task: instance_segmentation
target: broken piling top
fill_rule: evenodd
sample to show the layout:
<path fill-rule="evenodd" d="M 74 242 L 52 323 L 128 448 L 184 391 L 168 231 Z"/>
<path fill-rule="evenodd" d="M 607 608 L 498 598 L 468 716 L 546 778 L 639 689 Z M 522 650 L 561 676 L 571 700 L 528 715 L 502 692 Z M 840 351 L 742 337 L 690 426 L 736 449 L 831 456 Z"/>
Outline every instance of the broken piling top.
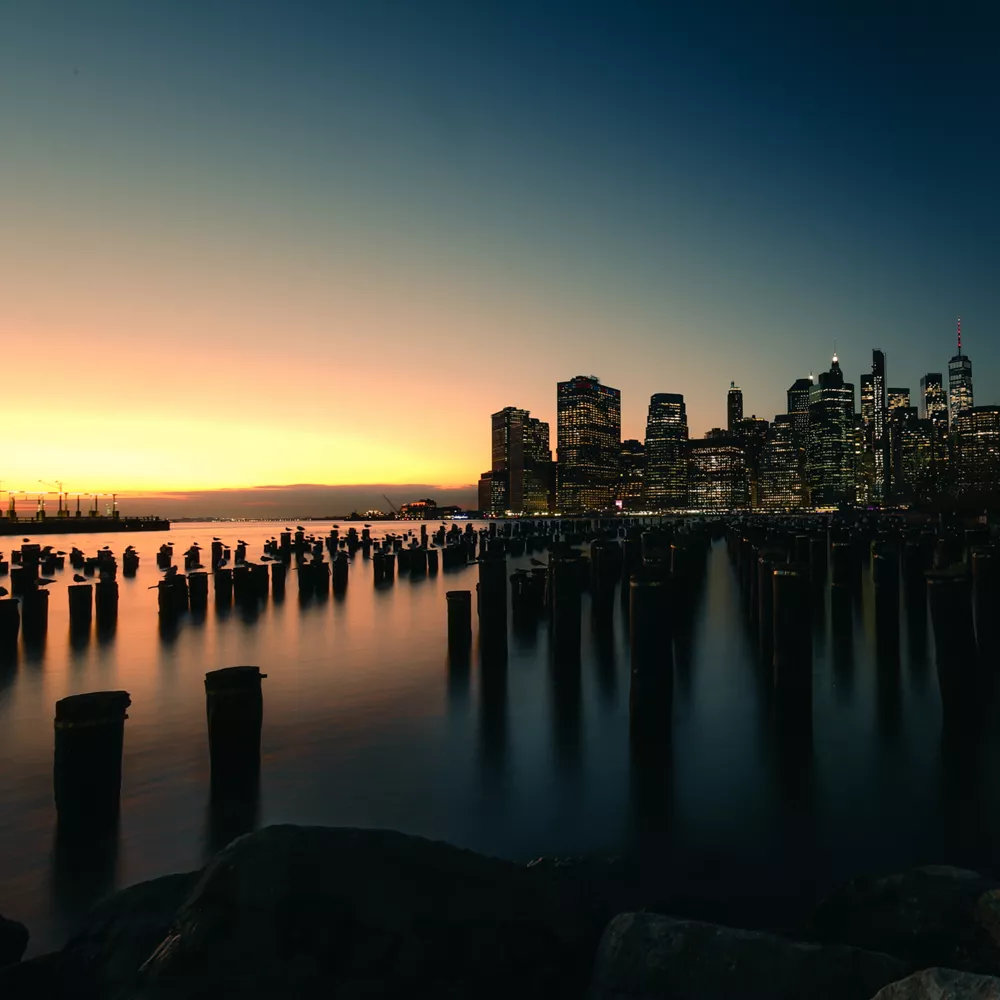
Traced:
<path fill-rule="evenodd" d="M 132 704 L 128 691 L 114 691 L 96 692 L 70 696 L 56 702 L 55 728 L 66 728 L 122 722 L 128 718 L 126 710 Z"/>
<path fill-rule="evenodd" d="M 259 684 L 259 681 L 266 678 L 266 674 L 261 673 L 258 666 L 241 665 L 218 669 L 206 673 L 205 679 L 206 691 L 215 691 L 243 689 Z"/>

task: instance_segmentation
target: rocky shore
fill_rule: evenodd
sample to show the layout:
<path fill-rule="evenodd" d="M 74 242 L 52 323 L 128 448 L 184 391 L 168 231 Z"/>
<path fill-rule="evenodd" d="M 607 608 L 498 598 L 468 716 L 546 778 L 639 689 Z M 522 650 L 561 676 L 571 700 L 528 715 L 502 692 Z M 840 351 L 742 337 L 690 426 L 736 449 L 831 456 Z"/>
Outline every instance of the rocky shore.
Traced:
<path fill-rule="evenodd" d="M 932 1000 L 1000 997 L 1000 883 L 961 869 L 937 866 L 851 882 L 823 902 L 794 937 L 734 928 L 648 911 L 641 890 L 619 878 L 613 862 L 541 862 L 523 866 L 391 831 L 275 826 L 240 837 L 201 871 L 167 876 L 124 889 L 98 904 L 76 936 L 60 951 L 22 962 L 29 935 L 21 924 L 0 918 L 0 997 L 10 1000 L 198 1000 L 211 998 L 376 997 L 495 998 L 589 998 L 593 1000 L 792 1000 Z"/>

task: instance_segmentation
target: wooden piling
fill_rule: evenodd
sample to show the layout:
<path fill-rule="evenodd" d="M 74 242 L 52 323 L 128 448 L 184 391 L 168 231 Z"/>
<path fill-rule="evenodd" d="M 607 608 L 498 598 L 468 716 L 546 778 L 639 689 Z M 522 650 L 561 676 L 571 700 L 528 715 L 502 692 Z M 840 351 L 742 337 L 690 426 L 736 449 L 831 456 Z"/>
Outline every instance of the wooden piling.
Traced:
<path fill-rule="evenodd" d="M 258 666 L 235 666 L 207 672 L 205 682 L 212 791 L 224 791 L 254 781 L 259 773 L 263 701 L 260 682 L 268 675 L 261 673 Z"/>
<path fill-rule="evenodd" d="M 93 598 L 93 586 L 89 584 L 75 584 L 67 587 L 70 627 L 73 632 L 81 632 L 89 630 L 92 620 Z"/>
<path fill-rule="evenodd" d="M 55 702 L 55 741 L 53 779 L 55 800 L 60 825 L 83 826 L 100 826 L 112 823 L 118 814 L 122 779 L 122 760 L 124 727 L 131 696 L 125 691 L 106 691 L 71 696 Z"/>

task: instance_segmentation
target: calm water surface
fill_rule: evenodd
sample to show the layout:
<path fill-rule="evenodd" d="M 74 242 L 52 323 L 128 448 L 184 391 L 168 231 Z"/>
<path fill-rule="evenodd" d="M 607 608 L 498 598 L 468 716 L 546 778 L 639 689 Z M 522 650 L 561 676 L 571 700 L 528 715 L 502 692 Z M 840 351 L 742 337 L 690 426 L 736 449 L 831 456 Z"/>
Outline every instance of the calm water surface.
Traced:
<path fill-rule="evenodd" d="M 42 650 L 25 650 L 0 673 L 0 912 L 29 924 L 32 954 L 60 945 L 93 900 L 114 887 L 201 865 L 226 835 L 210 812 L 204 673 L 219 667 L 251 662 L 266 671 L 261 792 L 254 821 L 392 827 L 510 858 L 638 850 L 674 893 L 750 905 L 756 898 L 806 900 L 838 877 L 931 861 L 997 868 L 998 808 L 996 742 L 990 734 L 975 755 L 954 760 L 942 754 L 940 706 L 933 656 L 926 647 L 926 616 L 903 612 L 901 670 L 887 678 L 876 669 L 869 583 L 860 602 L 834 616 L 828 598 L 817 610 L 813 748 L 779 746 L 769 723 L 768 680 L 740 614 L 738 586 L 721 542 L 709 554 L 708 577 L 686 636 L 678 641 L 671 753 L 638 767 L 629 754 L 627 624 L 618 607 L 612 632 L 594 626 L 585 595 L 580 690 L 568 694 L 554 685 L 545 626 L 531 636 L 510 636 L 507 672 L 483 686 L 475 653 L 470 670 L 449 670 L 446 652 L 446 589 L 475 589 L 475 565 L 375 591 L 370 561 L 354 558 L 346 597 L 300 605 L 291 573 L 285 602 L 268 601 L 252 621 L 238 609 L 181 619 L 175 631 L 161 636 L 157 616 L 155 550 L 169 539 L 177 556 L 195 540 L 207 551 L 214 535 L 233 547 L 245 538 L 251 559 L 284 524 L 179 524 L 167 534 L 41 537 L 41 543 L 93 553 L 107 543 L 118 556 L 132 542 L 143 557 L 135 579 L 122 579 L 119 624 L 114 638 L 70 642 L 65 570 L 52 590 L 48 639 Z M 117 839 L 82 859 L 56 837 L 51 785 L 54 702 L 70 694 L 117 687 L 132 693 L 125 743 L 121 823 Z M 313 522 L 309 532 L 325 536 L 331 525 Z"/>

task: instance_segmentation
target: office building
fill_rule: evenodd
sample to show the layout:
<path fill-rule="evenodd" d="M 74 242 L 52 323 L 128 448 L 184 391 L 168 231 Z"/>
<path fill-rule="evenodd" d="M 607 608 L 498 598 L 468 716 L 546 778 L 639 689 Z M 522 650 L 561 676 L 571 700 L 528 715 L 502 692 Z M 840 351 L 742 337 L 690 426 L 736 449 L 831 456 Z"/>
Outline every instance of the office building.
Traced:
<path fill-rule="evenodd" d="M 727 425 L 730 435 L 735 435 L 739 424 L 743 417 L 743 394 L 741 389 L 731 382 L 727 397 L 727 409 L 728 421 Z"/>
<path fill-rule="evenodd" d="M 781 414 L 776 416 L 770 428 L 761 453 L 757 482 L 755 508 L 765 511 L 783 511 L 801 508 L 805 502 L 804 477 L 804 452 L 797 442 L 793 414 Z"/>
<path fill-rule="evenodd" d="M 956 430 L 956 419 L 961 412 L 974 408 L 974 401 L 971 360 L 962 351 L 961 321 L 959 316 L 957 327 L 957 353 L 949 362 L 949 406 L 950 420 L 952 431 Z"/>
<path fill-rule="evenodd" d="M 681 394 L 657 393 L 650 398 L 646 431 L 646 481 L 645 485 L 646 507 L 651 510 L 683 508 L 687 502 L 687 471 L 686 450 L 688 430 L 684 398 Z"/>
<path fill-rule="evenodd" d="M 619 479 L 615 494 L 615 505 L 626 512 L 644 509 L 644 488 L 646 459 L 645 446 L 643 442 L 636 439 L 629 439 L 622 442 L 619 465 Z"/>
<path fill-rule="evenodd" d="M 713 437 L 688 442 L 688 507 L 694 510 L 731 511 L 746 509 L 749 505 L 744 449 L 737 439 L 730 437 Z"/>
<path fill-rule="evenodd" d="M 891 477 L 890 466 L 890 444 L 887 414 L 886 377 L 886 363 L 884 351 L 875 348 L 872 353 L 871 393 L 872 397 L 871 446 L 873 457 L 873 476 L 871 500 L 877 503 L 883 503 L 889 498 Z"/>
<path fill-rule="evenodd" d="M 621 399 L 619 390 L 601 384 L 595 376 L 577 376 L 572 379 L 557 384 L 557 508 L 564 513 L 605 510 L 613 505 L 621 443 Z"/>
<path fill-rule="evenodd" d="M 956 484 L 960 494 L 965 495 L 995 494 L 1000 491 L 1000 406 L 990 405 L 967 408 L 960 412 L 955 421 Z"/>
<path fill-rule="evenodd" d="M 874 394 L 874 375 L 870 373 L 863 373 L 860 377 L 859 387 L 860 391 L 860 410 L 862 422 L 869 445 L 871 441 L 871 433 L 874 422 L 875 399 Z"/>
<path fill-rule="evenodd" d="M 770 421 L 752 416 L 743 418 L 736 426 L 735 437 L 743 447 L 744 451 L 748 486 L 751 506 L 757 506 L 757 486 L 762 452 L 770 430 Z"/>
<path fill-rule="evenodd" d="M 549 444 L 549 427 L 547 423 L 531 417 L 529 411 L 515 407 L 507 407 L 491 415 L 491 434 L 492 468 L 479 479 L 479 505 L 484 512 L 499 515 L 506 513 L 541 514 L 551 509 L 553 466 Z"/>
<path fill-rule="evenodd" d="M 812 375 L 810 377 L 797 379 L 787 391 L 787 412 L 793 419 L 793 427 L 797 442 L 803 449 L 807 445 L 809 425 L 809 410 L 810 398 L 814 383 Z"/>
<path fill-rule="evenodd" d="M 819 507 L 831 507 L 855 502 L 857 492 L 855 478 L 858 435 L 855 425 L 855 400 L 853 384 L 845 382 L 838 357 L 834 355 L 830 370 L 821 374 L 810 395 L 807 458 L 809 485 L 812 504 Z"/>
<path fill-rule="evenodd" d="M 887 411 L 891 415 L 894 410 L 902 408 L 906 409 L 910 407 L 910 388 L 890 387 L 887 390 Z"/>
<path fill-rule="evenodd" d="M 928 373 L 920 380 L 922 418 L 948 423 L 948 404 L 941 373 Z"/>

